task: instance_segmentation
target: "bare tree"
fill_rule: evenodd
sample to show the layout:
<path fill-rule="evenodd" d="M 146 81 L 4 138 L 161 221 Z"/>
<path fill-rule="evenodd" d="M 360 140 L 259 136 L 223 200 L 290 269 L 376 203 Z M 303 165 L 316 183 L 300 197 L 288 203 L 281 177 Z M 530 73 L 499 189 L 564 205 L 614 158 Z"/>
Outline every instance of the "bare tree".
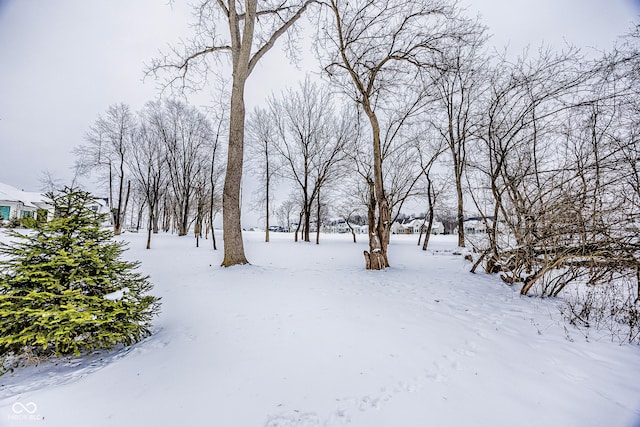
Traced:
<path fill-rule="evenodd" d="M 194 230 L 194 234 L 196 241 L 196 247 L 199 247 L 200 238 L 201 240 L 205 226 L 205 219 L 207 211 L 209 198 L 208 189 L 208 182 L 210 174 L 207 165 L 202 165 L 198 170 L 198 172 L 194 178 L 192 185 L 194 189 L 194 216 L 193 220 Z M 204 161 L 204 157 L 200 160 Z"/>
<path fill-rule="evenodd" d="M 134 180 L 132 188 L 130 192 L 129 205 L 130 218 L 128 231 L 135 232 L 139 232 L 141 225 L 144 211 L 147 204 L 145 194 L 143 189 L 134 178 Z"/>
<path fill-rule="evenodd" d="M 312 208 L 322 188 L 340 172 L 338 165 L 345 157 L 345 146 L 353 141 L 352 124 L 353 119 L 348 110 L 344 110 L 340 115 L 335 112 L 328 90 L 312 82 L 307 78 L 300 86 L 298 91 L 288 90 L 280 101 L 272 97 L 269 102 L 271 122 L 275 124 L 276 148 L 284 160 L 283 175 L 292 180 L 299 190 L 302 203 L 303 240 L 309 243 Z"/>
<path fill-rule="evenodd" d="M 356 177 L 346 176 L 342 181 L 340 202 L 334 208 L 336 213 L 346 224 L 352 236 L 354 244 L 358 242 L 354 225 L 360 226 L 366 224 L 366 210 L 367 206 L 366 193 L 362 191 L 363 180 Z"/>
<path fill-rule="evenodd" d="M 211 55 L 226 54 L 230 56 L 232 68 L 232 87 L 230 99 L 230 117 L 226 173 L 223 194 L 224 259 L 221 265 L 228 266 L 247 263 L 242 239 L 240 195 L 243 169 L 243 159 L 245 128 L 245 106 L 244 97 L 246 81 L 258 62 L 274 45 L 278 39 L 287 33 L 315 0 L 260 1 L 260 8 L 257 0 L 238 1 L 234 0 L 202 0 L 194 6 L 198 17 L 195 26 L 196 36 L 180 50 L 174 48 L 171 55 L 153 61 L 147 73 L 169 72 L 168 84 L 184 89 L 200 89 L 211 68 Z M 226 36 L 221 35 L 216 23 L 223 19 L 228 27 Z"/>
<path fill-rule="evenodd" d="M 620 89 L 620 78 L 612 72 L 614 67 L 589 63 L 574 51 L 559 53 L 541 50 L 537 58 L 522 58 L 514 63 L 499 62 L 492 82 L 484 130 L 481 139 L 485 146 L 486 181 L 493 196 L 493 211 L 491 216 L 485 216 L 489 246 L 476 265 L 486 256 L 485 267 L 489 272 L 499 272 L 502 279 L 509 284 L 521 283 L 521 294 L 537 293 L 542 296 L 557 296 L 568 284 L 585 283 L 593 285 L 612 282 L 630 273 L 637 274 L 636 237 L 625 222 L 625 207 L 612 194 L 624 192 L 621 178 L 625 169 L 620 142 L 626 139 L 620 119 L 624 96 Z"/>
<path fill-rule="evenodd" d="M 506 86 L 493 85 L 493 90 L 498 89 L 498 102 L 490 105 L 491 124 L 489 128 L 490 154 L 490 164 L 493 170 L 491 183 L 495 203 L 491 228 L 494 245 L 498 243 L 499 217 L 510 229 L 517 246 L 523 247 L 523 252 L 514 258 L 517 268 L 508 280 L 519 280 L 521 268 L 527 281 L 522 290 L 525 294 L 537 278 L 531 274 L 538 231 L 546 221 L 554 228 L 553 222 L 564 222 L 562 217 L 570 212 L 561 206 L 566 204 L 566 194 L 557 191 L 569 178 L 572 168 L 552 156 L 554 148 L 552 144 L 554 125 L 559 117 L 563 117 L 585 83 L 588 75 L 578 68 L 580 59 L 577 52 L 553 53 L 548 50 L 540 50 L 538 59 L 529 60 L 522 59 L 513 65 L 511 76 L 506 78 Z M 553 174 L 557 170 L 562 170 L 562 174 Z"/>
<path fill-rule="evenodd" d="M 480 105 L 479 99 L 486 88 L 487 76 L 487 59 L 481 50 L 486 40 L 485 29 L 477 23 L 469 22 L 468 36 L 464 41 L 450 44 L 447 48 L 437 52 L 439 66 L 428 69 L 432 88 L 436 91 L 435 102 L 439 111 L 432 113 L 431 124 L 446 142 L 450 153 L 456 192 L 457 204 L 458 246 L 465 247 L 464 226 L 464 212 L 463 175 L 466 165 L 467 142 L 478 127 L 481 115 L 473 109 Z"/>
<path fill-rule="evenodd" d="M 222 151 L 221 142 L 223 135 L 223 129 L 226 122 L 225 118 L 227 113 L 226 108 L 223 108 L 217 112 L 214 119 L 216 124 L 215 134 L 210 149 L 210 162 L 208 170 L 209 174 L 209 199 L 208 210 L 209 214 L 208 221 L 208 227 L 211 233 L 213 249 L 217 250 L 215 234 L 214 220 L 216 215 L 221 210 L 221 197 L 219 193 L 220 183 L 225 170 L 220 160 Z"/>
<path fill-rule="evenodd" d="M 286 229 L 289 233 L 291 230 L 291 220 L 293 216 L 297 209 L 298 204 L 292 196 L 280 204 L 276 211 L 276 214 L 280 225 Z"/>
<path fill-rule="evenodd" d="M 381 115 L 383 122 L 387 122 L 387 126 L 382 129 L 382 159 L 384 166 L 383 181 L 388 197 L 392 223 L 396 221 L 405 203 L 422 195 L 420 182 L 424 177 L 425 162 L 433 163 L 443 151 L 434 145 L 440 141 L 431 137 L 429 128 L 422 123 L 422 115 L 426 106 L 426 97 L 424 93 L 416 93 L 412 103 L 398 105 L 390 111 L 384 111 Z M 412 99 L 408 94 L 407 99 Z M 427 159 L 430 155 L 432 159 Z"/>
<path fill-rule="evenodd" d="M 78 163 L 82 171 L 86 173 L 94 171 L 98 172 L 103 180 L 107 182 L 109 194 L 109 205 L 115 234 L 118 235 L 122 232 L 130 189 L 130 182 L 126 178 L 126 161 L 136 126 L 135 119 L 128 105 L 122 103 L 111 105 L 107 110 L 105 116 L 99 116 L 94 124 L 87 133 L 85 138 L 87 143 L 76 148 L 75 152 L 78 157 Z"/>
<path fill-rule="evenodd" d="M 442 179 L 440 184 L 437 183 L 436 173 L 433 172 L 433 167 L 441 156 L 446 150 L 444 141 L 440 138 L 436 138 L 431 141 L 417 141 L 417 147 L 419 156 L 421 175 L 425 182 L 423 193 L 426 195 L 427 205 L 427 211 L 422 225 L 420 229 L 420 235 L 418 241 L 419 246 L 423 231 L 426 235 L 422 246 L 422 250 L 427 250 L 430 237 L 435 219 L 435 211 L 436 205 L 448 181 Z M 423 135 L 430 135 L 426 131 Z"/>
<path fill-rule="evenodd" d="M 217 86 L 216 95 L 213 101 L 213 105 L 209 109 L 209 115 L 214 135 L 209 148 L 208 181 L 208 200 L 205 238 L 208 234 L 211 230 L 211 236 L 213 249 L 217 251 L 217 246 L 214 223 L 215 217 L 222 209 L 222 195 L 220 191 L 222 180 L 225 170 L 223 162 L 224 154 L 222 143 L 228 133 L 228 119 L 229 111 L 227 87 L 225 80 L 220 80 Z"/>
<path fill-rule="evenodd" d="M 367 269 L 383 269 L 389 266 L 387 252 L 391 223 L 391 209 L 384 183 L 383 153 L 381 135 L 380 112 L 398 91 L 406 94 L 416 90 L 422 92 L 421 74 L 424 68 L 435 66 L 432 53 L 443 48 L 443 42 L 452 38 L 460 38 L 465 36 L 452 25 L 457 15 L 455 8 L 449 3 L 439 1 L 419 2 L 406 0 L 398 1 L 358 1 L 328 0 L 328 20 L 322 40 L 322 47 L 327 65 L 325 70 L 356 102 L 363 110 L 371 126 L 373 174 L 370 178 L 370 208 L 377 209 L 376 215 L 369 215 L 375 226 L 371 228 L 369 239 L 370 250 L 365 253 Z"/>
<path fill-rule="evenodd" d="M 40 190 L 44 192 L 55 192 L 62 188 L 63 184 L 62 179 L 58 178 L 49 170 L 41 171 L 39 179 L 40 186 Z"/>
<path fill-rule="evenodd" d="M 272 195 L 272 188 L 275 182 L 279 170 L 281 166 L 281 158 L 277 155 L 275 143 L 275 131 L 271 122 L 271 116 L 267 110 L 260 108 L 256 108 L 251 115 L 247 125 L 248 137 L 248 152 L 254 173 L 262 185 L 257 192 L 258 199 L 258 203 L 263 210 L 265 221 L 265 242 L 269 242 L 269 235 Z"/>
<path fill-rule="evenodd" d="M 424 124 L 422 116 L 428 100 L 424 92 L 404 93 L 391 108 L 385 108 L 380 111 L 381 127 L 382 160 L 384 164 L 383 182 L 385 187 L 390 211 L 391 223 L 395 222 L 401 213 L 402 208 L 408 201 L 421 196 L 420 182 L 423 178 L 422 167 L 419 160 L 422 156 L 421 143 L 426 148 L 428 144 L 424 140 L 428 131 Z M 371 145 L 362 143 L 362 129 L 366 124 L 354 122 L 357 130 L 355 140 L 359 141 L 348 150 L 349 161 L 344 174 L 357 178 L 357 182 L 349 182 L 350 191 L 355 195 L 354 206 L 361 204 L 367 208 L 369 235 L 374 234 L 376 229 L 375 215 L 376 203 L 370 198 L 376 194 L 370 190 L 374 184 Z M 433 154 L 437 157 L 441 153 Z"/>
<path fill-rule="evenodd" d="M 162 105 L 158 102 L 149 102 L 140 114 L 139 125 L 131 152 L 127 159 L 129 168 L 143 194 L 148 209 L 147 238 L 146 248 L 151 249 L 151 236 L 156 223 L 155 233 L 157 233 L 157 218 L 160 201 L 168 182 L 168 173 L 166 165 L 166 147 L 161 136 L 163 129 L 157 126 L 161 122 L 156 116 L 162 114 Z"/>
<path fill-rule="evenodd" d="M 169 100 L 162 103 L 162 108 L 152 116 L 153 124 L 157 129 L 165 148 L 165 159 L 167 166 L 169 181 L 174 201 L 173 206 L 178 233 L 181 237 L 189 232 L 190 216 L 195 189 L 194 183 L 197 177 L 202 173 L 202 169 L 207 167 L 209 155 L 207 149 L 215 138 L 210 122 L 204 114 L 195 108 L 180 101 Z"/>
<path fill-rule="evenodd" d="M 219 184 L 225 169 L 220 165 L 220 151 L 221 153 L 220 140 L 221 132 L 224 121 L 219 114 L 217 120 L 218 124 L 215 134 L 204 144 L 200 158 L 201 164 L 195 177 L 193 185 L 195 192 L 195 205 L 194 232 L 196 239 L 196 246 L 199 247 L 199 240 L 203 235 L 208 236 L 208 230 L 211 230 L 213 249 L 217 251 L 214 228 L 213 224 L 216 213 L 219 212 L 220 204 Z"/>

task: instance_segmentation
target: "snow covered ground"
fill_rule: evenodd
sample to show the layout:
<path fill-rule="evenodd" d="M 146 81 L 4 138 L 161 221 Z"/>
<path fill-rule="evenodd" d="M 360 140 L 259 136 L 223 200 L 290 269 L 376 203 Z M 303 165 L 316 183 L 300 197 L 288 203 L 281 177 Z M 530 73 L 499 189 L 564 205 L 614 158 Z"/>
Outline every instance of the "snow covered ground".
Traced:
<path fill-rule="evenodd" d="M 455 241 L 448 236 L 433 236 L 430 252 L 420 251 L 413 236 L 394 237 L 390 250 L 391 269 L 383 272 L 363 271 L 365 242 L 353 244 L 349 235 L 322 236 L 320 245 L 292 242 L 291 235 L 272 233 L 272 243 L 264 244 L 262 232 L 245 233 L 246 253 L 253 265 L 220 269 L 222 253 L 212 251 L 207 240 L 197 249 L 193 237 L 154 236 L 152 251 L 144 251 L 144 233 L 123 236 L 131 245 L 126 257 L 142 260 L 142 271 L 151 275 L 155 294 L 162 297 L 162 313 L 155 323 L 155 334 L 132 348 L 63 363 L 48 363 L 0 376 L 0 425 L 93 426 L 491 426 L 640 426 L 640 348 L 631 345 L 619 346 L 605 337 L 587 342 L 575 329 L 565 329 L 554 301 L 524 297 L 489 275 L 468 273 L 470 265 L 454 253 Z"/>

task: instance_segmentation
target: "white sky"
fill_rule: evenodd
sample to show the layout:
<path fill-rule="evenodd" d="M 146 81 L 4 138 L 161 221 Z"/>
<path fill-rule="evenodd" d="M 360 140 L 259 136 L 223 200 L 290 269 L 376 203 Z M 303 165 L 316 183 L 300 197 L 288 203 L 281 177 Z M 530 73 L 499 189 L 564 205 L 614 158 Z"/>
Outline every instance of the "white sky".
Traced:
<path fill-rule="evenodd" d="M 69 170 L 74 160 L 72 149 L 82 143 L 86 131 L 111 103 L 126 102 L 136 111 L 158 95 L 153 81 L 142 82 L 142 65 L 169 43 L 188 33 L 189 10 L 182 0 L 176 0 L 172 9 L 165 0 L 0 0 L 0 181 L 26 190 L 38 190 L 41 171 L 48 170 L 67 181 L 72 177 Z M 559 47 L 564 40 L 577 46 L 609 48 L 618 35 L 626 33 L 640 12 L 640 0 L 465 0 L 471 15 L 479 13 L 493 36 L 493 43 L 500 47 L 510 42 L 510 51 L 517 52 L 528 43 L 537 47 L 542 41 Z M 268 53 L 265 63 L 256 69 L 249 83 L 248 94 L 249 107 L 261 103 L 273 89 L 278 91 L 305 75 L 289 65 L 279 50 Z M 208 96 L 204 94 L 191 101 L 196 104 L 207 103 Z"/>

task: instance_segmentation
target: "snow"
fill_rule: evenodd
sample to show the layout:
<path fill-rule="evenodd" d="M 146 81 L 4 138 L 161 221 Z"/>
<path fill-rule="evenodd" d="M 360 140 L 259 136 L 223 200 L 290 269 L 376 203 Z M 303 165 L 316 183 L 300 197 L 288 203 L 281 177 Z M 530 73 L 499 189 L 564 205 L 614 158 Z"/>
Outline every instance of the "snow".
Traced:
<path fill-rule="evenodd" d="M 109 300 L 116 301 L 122 299 L 124 296 L 125 292 L 128 292 L 129 290 L 128 288 L 124 288 L 108 294 L 103 297 L 104 299 Z"/>
<path fill-rule="evenodd" d="M 606 337 L 588 340 L 562 322 L 555 300 L 523 297 L 491 275 L 468 273 L 470 266 L 455 250 L 455 236 L 431 236 L 429 252 L 419 250 L 416 236 L 393 236 L 389 251 L 392 268 L 382 272 L 363 270 L 366 242 L 352 244 L 350 235 L 321 235 L 321 244 L 293 243 L 292 234 L 270 233 L 271 243 L 264 243 L 262 232 L 246 232 L 245 248 L 252 265 L 224 269 L 219 266 L 223 252 L 210 250 L 210 241 L 203 240 L 197 249 L 193 237 L 154 236 L 151 251 L 144 250 L 145 233 L 123 235 L 131 245 L 126 257 L 141 260 L 143 273 L 151 275 L 155 295 L 162 296 L 162 314 L 156 319 L 154 335 L 132 347 L 57 364 L 47 362 L 0 376 L 0 425 L 24 426 L 27 419 L 48 426 L 416 426 L 640 426 L 640 350 L 637 346 L 616 344 Z"/>
<path fill-rule="evenodd" d="M 41 193 L 35 192 L 28 192 L 17 189 L 9 185 L 0 182 L 0 200 L 3 200 L 17 202 L 21 202 L 26 205 L 34 207 L 38 206 L 40 204 L 44 203 L 44 197 Z"/>

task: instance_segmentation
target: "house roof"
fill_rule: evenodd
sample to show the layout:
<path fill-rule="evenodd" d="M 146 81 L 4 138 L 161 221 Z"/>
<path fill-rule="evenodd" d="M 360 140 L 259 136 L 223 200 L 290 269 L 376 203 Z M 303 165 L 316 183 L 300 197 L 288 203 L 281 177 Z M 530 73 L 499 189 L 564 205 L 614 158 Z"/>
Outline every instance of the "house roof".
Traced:
<path fill-rule="evenodd" d="M 22 202 L 25 206 L 36 207 L 41 204 L 45 203 L 43 194 L 36 192 L 27 192 L 23 191 L 4 183 L 0 183 L 0 201 L 2 200 L 14 202 Z"/>
<path fill-rule="evenodd" d="M 470 221 L 482 221 L 485 219 L 481 216 L 477 216 L 473 217 L 470 217 L 464 220 L 465 222 Z M 493 221 L 495 217 L 491 216 L 486 216 L 486 219 L 489 221 Z"/>

